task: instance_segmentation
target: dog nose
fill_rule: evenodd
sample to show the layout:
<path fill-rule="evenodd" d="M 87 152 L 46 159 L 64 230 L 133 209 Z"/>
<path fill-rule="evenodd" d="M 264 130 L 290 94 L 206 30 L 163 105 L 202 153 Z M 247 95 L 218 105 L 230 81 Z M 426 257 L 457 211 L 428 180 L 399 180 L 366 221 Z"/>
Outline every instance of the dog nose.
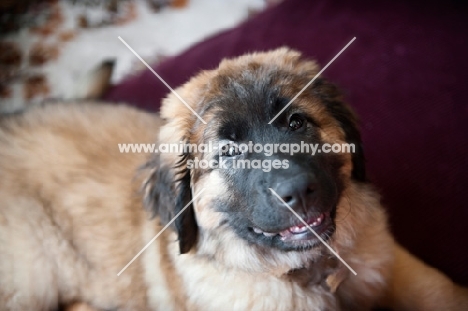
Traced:
<path fill-rule="evenodd" d="M 293 210 L 298 211 L 306 211 L 308 207 L 312 205 L 316 197 L 317 191 L 317 183 L 315 179 L 312 175 L 306 174 L 299 174 L 299 175 L 292 177 L 282 181 L 278 181 L 273 189 L 284 202 L 290 206 Z"/>

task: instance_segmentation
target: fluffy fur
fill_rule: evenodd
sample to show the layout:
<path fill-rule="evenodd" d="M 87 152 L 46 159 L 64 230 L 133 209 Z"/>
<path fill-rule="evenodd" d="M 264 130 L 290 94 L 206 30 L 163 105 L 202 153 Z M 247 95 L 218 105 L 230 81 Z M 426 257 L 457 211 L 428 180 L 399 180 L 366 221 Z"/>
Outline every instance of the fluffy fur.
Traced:
<path fill-rule="evenodd" d="M 354 142 L 358 148 L 355 154 L 341 154 L 322 158 L 339 189 L 332 211 L 335 232 L 323 237 L 358 274 L 353 276 L 323 245 L 285 251 L 283 245 L 251 234 L 244 222 L 232 222 L 235 217 L 246 217 L 260 205 L 248 206 L 247 199 L 262 195 L 243 188 L 235 179 L 239 172 L 186 168 L 187 161 L 196 157 L 208 159 L 214 154 L 165 154 L 119 153 L 118 143 L 164 143 L 222 141 L 224 135 L 232 140 L 249 135 L 276 114 L 282 103 L 278 98 L 292 98 L 319 71 L 316 63 L 302 59 L 299 53 L 284 48 L 270 52 L 252 54 L 222 62 L 217 69 L 200 73 L 177 91 L 208 124 L 204 124 L 172 94 L 165 98 L 160 117 L 127 107 L 93 103 L 81 103 L 38 107 L 17 115 L 1 117 L 0 129 L 0 310 L 53 310 L 65 305 L 75 310 L 268 310 L 365 310 L 380 305 L 406 310 L 460 310 L 468 308 L 466 291 L 458 287 L 439 272 L 426 266 L 398 246 L 389 234 L 386 217 L 377 195 L 365 178 L 364 160 L 355 118 L 333 86 L 321 78 L 298 98 L 278 121 L 261 133 L 272 133 L 272 138 L 293 139 L 297 133 L 278 134 L 288 116 L 300 112 L 311 118 L 303 137 L 322 143 Z M 203 189 L 203 193 L 118 277 L 117 274 L 155 235 Z M 235 127 L 246 120 L 253 130 L 244 132 L 245 127 Z M 255 176 L 251 169 L 242 173 Z"/>

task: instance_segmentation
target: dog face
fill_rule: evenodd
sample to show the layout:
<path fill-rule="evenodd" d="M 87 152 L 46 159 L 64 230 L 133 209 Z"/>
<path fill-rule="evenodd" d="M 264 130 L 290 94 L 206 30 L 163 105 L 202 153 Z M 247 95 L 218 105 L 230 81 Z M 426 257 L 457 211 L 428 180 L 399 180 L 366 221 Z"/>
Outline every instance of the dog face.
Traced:
<path fill-rule="evenodd" d="M 283 48 L 270 52 L 253 54 L 222 62 L 217 70 L 203 72 L 176 91 L 206 123 L 202 122 L 172 94 L 164 101 L 161 114 L 167 121 L 160 134 L 160 143 L 177 143 L 181 141 L 198 145 L 211 143 L 219 148 L 207 152 L 193 151 L 180 154 L 161 154 L 147 165 L 153 171 L 145 184 L 146 204 L 167 222 L 186 206 L 197 192 L 204 192 L 175 221 L 182 253 L 188 252 L 196 244 L 200 229 L 203 239 L 212 238 L 219 239 L 223 233 L 240 240 L 263 253 L 271 251 L 282 252 L 304 252 L 321 244 L 317 237 L 304 226 L 298 216 L 308 223 L 323 240 L 330 238 L 335 230 L 335 218 L 343 192 L 350 182 L 361 182 L 365 180 L 364 163 L 360 137 L 353 114 L 343 102 L 336 88 L 321 78 L 316 79 L 311 85 L 302 90 L 317 75 L 318 69 L 314 62 L 303 60 L 299 53 Z M 311 145 L 320 147 L 326 144 L 345 144 L 354 144 L 354 152 L 311 153 Z M 292 154 L 290 150 L 280 149 L 280 145 L 310 146 Z M 193 167 L 193 163 L 203 161 L 213 165 Z M 264 152 L 257 152 L 251 148 L 260 143 Z M 270 152 L 276 146 L 276 152 Z"/>

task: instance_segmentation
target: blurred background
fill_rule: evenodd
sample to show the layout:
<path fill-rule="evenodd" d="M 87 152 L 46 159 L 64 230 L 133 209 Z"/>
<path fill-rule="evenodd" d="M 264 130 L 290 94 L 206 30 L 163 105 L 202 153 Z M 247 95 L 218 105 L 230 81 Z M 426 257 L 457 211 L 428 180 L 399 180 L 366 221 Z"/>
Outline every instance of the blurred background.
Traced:
<path fill-rule="evenodd" d="M 112 84 L 102 98 L 112 102 L 123 102 L 157 113 L 162 99 L 169 91 L 117 37 L 121 36 L 171 87 L 177 87 L 201 70 L 215 68 L 223 58 L 288 46 L 315 60 L 323 66 L 355 36 L 356 41 L 322 74 L 342 90 L 347 101 L 358 114 L 367 162 L 368 177 L 382 195 L 382 202 L 388 211 L 391 229 L 397 241 L 414 254 L 461 284 L 468 285 L 468 197 L 466 177 L 468 173 L 468 101 L 466 91 L 468 76 L 468 2 L 456 0 L 403 0 L 387 1 L 357 0 L 351 1 L 329 0 L 119 0 L 50 1 L 0 0 L 0 112 L 15 111 L 49 98 L 78 98 L 83 96 L 76 87 L 104 61 L 113 60 L 115 67 L 111 77 Z"/>
<path fill-rule="evenodd" d="M 264 0 L 86 0 L 46 0 L 42 1 L 20 0 L 0 0 L 0 112 L 9 112 L 18 110 L 47 98 L 72 98 L 77 96 L 76 84 L 103 61 L 112 59 L 116 61 L 112 77 L 112 83 L 120 82 L 124 76 L 137 72 L 142 68 L 142 64 L 118 39 L 119 35 L 149 63 L 154 64 L 168 57 L 178 54 L 192 45 L 222 30 L 233 27 L 278 1 Z"/>

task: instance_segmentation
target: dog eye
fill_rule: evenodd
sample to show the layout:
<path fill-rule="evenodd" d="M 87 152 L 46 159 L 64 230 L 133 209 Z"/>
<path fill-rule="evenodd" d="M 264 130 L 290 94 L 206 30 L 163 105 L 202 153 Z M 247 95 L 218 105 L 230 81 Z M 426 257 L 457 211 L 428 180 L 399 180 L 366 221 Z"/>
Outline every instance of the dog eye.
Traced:
<path fill-rule="evenodd" d="M 242 154 L 237 146 L 233 144 L 227 144 L 223 146 L 222 147 L 221 154 L 222 156 L 231 157 Z"/>
<path fill-rule="evenodd" d="M 304 118 L 297 114 L 294 114 L 290 117 L 289 122 L 289 128 L 293 131 L 300 129 L 304 124 L 305 122 Z"/>

